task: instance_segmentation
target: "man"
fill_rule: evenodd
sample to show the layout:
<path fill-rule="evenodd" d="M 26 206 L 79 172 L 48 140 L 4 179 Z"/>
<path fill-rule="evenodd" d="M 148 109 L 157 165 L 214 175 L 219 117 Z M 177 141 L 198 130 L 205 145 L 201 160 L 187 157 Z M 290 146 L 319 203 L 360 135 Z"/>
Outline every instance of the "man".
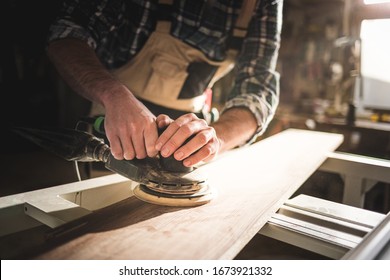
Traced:
<path fill-rule="evenodd" d="M 249 11 L 249 24 L 236 61 L 237 73 L 234 87 L 231 92 L 218 120 L 210 124 L 196 115 L 191 113 L 181 115 L 174 120 L 165 114 L 153 114 L 147 105 L 150 100 L 146 94 L 143 98 L 143 90 L 132 90 L 132 83 L 138 83 L 137 70 L 155 61 L 140 59 L 142 51 L 147 49 L 157 24 L 157 15 L 160 11 L 157 1 L 145 0 L 109 0 L 93 1 L 69 0 L 64 3 L 61 14 L 51 27 L 47 53 L 61 75 L 75 91 L 91 101 L 103 106 L 105 113 L 105 128 L 113 156 L 118 159 L 127 159 L 153 157 L 160 153 L 164 158 L 172 155 L 186 166 L 192 166 L 201 162 L 212 160 L 218 153 L 253 142 L 266 128 L 274 113 L 278 103 L 279 87 L 279 76 L 275 69 L 280 40 L 282 4 L 282 0 L 253 0 L 253 11 Z M 170 7 L 170 27 L 167 32 L 174 42 L 184 48 L 191 48 L 199 52 L 204 61 L 217 64 L 225 59 L 229 41 L 243 1 L 202 0 L 175 0 Z M 127 75 L 131 82 L 127 84 L 115 74 L 117 70 L 126 68 L 126 63 L 136 64 L 131 75 Z M 154 87 L 153 92 L 158 95 L 165 85 Z M 168 126 L 159 137 L 157 128 Z M 156 103 L 166 97 L 157 97 Z M 162 72 L 170 67 L 164 65 Z M 178 76 L 174 74 L 173 83 Z M 133 63 L 139 57 L 139 63 Z M 172 54 L 180 53 L 180 49 Z M 140 77 L 148 76 L 141 73 Z"/>

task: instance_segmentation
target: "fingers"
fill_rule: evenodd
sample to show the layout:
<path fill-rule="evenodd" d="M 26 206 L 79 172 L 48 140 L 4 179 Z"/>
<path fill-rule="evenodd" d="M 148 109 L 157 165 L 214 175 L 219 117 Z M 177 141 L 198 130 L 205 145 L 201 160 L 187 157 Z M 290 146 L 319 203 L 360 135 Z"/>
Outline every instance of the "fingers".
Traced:
<path fill-rule="evenodd" d="M 118 137 L 114 136 L 110 136 L 110 135 L 107 131 L 106 133 L 110 143 L 111 152 L 115 159 L 121 160 L 125 158 L 124 157 L 122 148 L 121 143 Z"/>
<path fill-rule="evenodd" d="M 131 160 L 135 158 L 142 159 L 148 156 L 152 157 L 156 156 L 158 152 L 155 147 L 155 144 L 158 137 L 157 126 L 156 122 L 153 119 L 148 121 L 122 124 L 122 126 L 117 125 L 113 127 L 108 126 L 106 130 L 106 135 L 109 140 L 112 154 L 116 159 L 120 160 L 124 159 Z"/>
<path fill-rule="evenodd" d="M 131 137 L 131 133 L 130 133 L 125 129 L 121 129 L 120 131 L 116 131 L 111 129 L 106 129 L 106 133 L 107 137 L 109 140 L 110 144 L 111 152 L 114 157 L 115 158 L 119 160 L 125 159 L 129 160 L 130 159 L 134 159 L 136 156 L 136 150 L 133 145 L 133 142 Z"/>
<path fill-rule="evenodd" d="M 211 160 L 218 152 L 220 144 L 215 132 L 214 128 L 210 127 L 203 119 L 199 119 L 195 114 L 187 114 L 180 117 L 176 120 L 170 122 L 170 124 L 160 136 L 157 140 L 156 149 L 161 151 L 160 152 L 163 157 L 167 157 L 173 154 L 176 160 L 183 160 L 183 164 L 186 166 L 191 166 L 203 161 Z"/>
<path fill-rule="evenodd" d="M 154 121 L 138 126 L 132 124 L 131 127 L 128 131 L 128 134 L 124 137 L 121 138 L 121 141 L 124 152 L 124 158 L 128 160 L 135 159 L 133 158 L 142 159 L 147 157 L 152 157 L 156 156 L 158 152 L 155 147 L 155 144 L 158 137 L 157 126 L 156 122 Z"/>
<path fill-rule="evenodd" d="M 112 155 L 117 159 L 124 159 L 131 160 L 135 158 L 141 159 L 148 156 L 152 157 L 157 155 L 158 152 L 155 146 L 158 137 L 156 116 L 125 87 L 121 86 L 116 88 L 112 97 L 104 101 L 105 115 L 105 129 L 107 137 L 110 143 L 111 151 Z M 160 117 L 162 123 L 169 123 L 169 118 L 165 117 Z"/>
<path fill-rule="evenodd" d="M 158 150 L 156 149 L 155 144 L 158 138 L 158 135 L 157 126 L 156 122 L 154 122 L 144 130 L 143 136 L 142 136 L 145 142 L 146 155 L 144 156 L 145 158 L 147 154 L 148 157 L 154 157 L 158 154 Z M 138 158 L 138 153 L 137 156 Z"/>
<path fill-rule="evenodd" d="M 166 127 L 172 123 L 173 121 L 170 117 L 164 114 L 162 114 L 157 116 L 156 121 L 158 128 L 162 128 Z"/>
<path fill-rule="evenodd" d="M 161 156 L 166 157 L 173 155 L 176 160 L 183 161 L 183 164 L 188 167 L 199 163 L 202 161 L 208 161 L 214 158 L 217 154 L 221 145 L 214 129 L 207 124 L 205 120 L 199 118 L 193 114 L 185 114 L 174 121 L 166 115 L 159 115 L 154 119 L 150 118 L 141 122 L 127 122 L 121 126 L 117 125 L 113 127 L 108 126 L 106 132 L 109 139 L 112 153 L 115 158 L 120 160 L 123 159 L 131 160 L 135 158 L 142 159 L 146 157 L 154 157 L 160 152 Z M 166 128 L 162 134 L 158 137 L 158 128 Z"/>
<path fill-rule="evenodd" d="M 174 157 L 178 160 L 183 160 L 183 164 L 188 167 L 199 163 L 203 161 L 208 161 L 214 158 L 217 154 L 219 150 L 220 144 L 218 139 L 213 128 L 209 127 L 206 129 L 204 129 L 199 132 L 185 145 L 181 147 L 174 153 Z"/>
<path fill-rule="evenodd" d="M 170 117 L 164 114 L 162 114 L 157 116 L 156 121 L 158 129 L 161 129 L 166 127 L 172 123 L 173 121 Z M 163 144 L 161 141 L 157 141 L 156 146 L 155 144 L 155 149 L 157 152 L 157 154 L 159 150 L 160 151 Z"/>
<path fill-rule="evenodd" d="M 201 120 L 193 114 L 187 114 L 180 117 L 171 123 L 160 136 L 158 140 L 156 146 L 160 151 L 162 156 L 167 157 L 171 155 L 175 151 L 192 135 L 198 131 L 203 127 L 207 126 L 204 120 Z"/>
<path fill-rule="evenodd" d="M 125 138 L 126 143 L 133 143 L 133 148 L 134 146 L 135 153 L 133 156 L 133 157 L 126 158 L 126 153 L 127 149 L 125 147 L 124 150 L 125 150 L 124 154 L 126 159 L 132 159 L 135 157 L 138 159 L 142 159 L 146 157 L 147 156 L 147 152 L 145 147 L 145 143 L 146 139 L 144 139 L 144 131 L 140 130 L 138 132 L 133 130 L 131 133 L 129 140 L 128 140 Z"/>

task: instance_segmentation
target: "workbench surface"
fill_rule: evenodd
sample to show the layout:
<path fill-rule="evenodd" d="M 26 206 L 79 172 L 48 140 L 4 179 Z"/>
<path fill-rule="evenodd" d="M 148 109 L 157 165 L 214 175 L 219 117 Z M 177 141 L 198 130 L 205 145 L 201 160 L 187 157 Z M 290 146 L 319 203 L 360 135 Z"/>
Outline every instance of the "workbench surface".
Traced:
<path fill-rule="evenodd" d="M 279 208 L 308 178 L 323 162 L 327 157 L 327 153 L 336 149 L 344 139 L 338 134 L 289 129 L 249 146 L 227 152 L 212 162 L 202 166 L 197 170 L 207 174 L 209 184 L 217 190 L 217 196 L 210 203 L 195 207 L 173 207 L 161 206 L 145 203 L 132 196 L 85 216 L 81 219 L 80 230 L 73 230 L 71 234 L 66 233 L 67 224 L 61 226 L 52 232 L 63 232 L 60 242 L 49 241 L 51 245 L 31 257 L 39 259 L 204 259 L 233 259 L 263 226 Z M 105 178 L 96 178 L 92 180 L 107 180 L 107 178 L 116 178 L 120 175 L 110 175 Z M 85 181 L 73 184 L 85 184 L 89 182 Z M 28 195 L 23 195 L 24 199 L 28 201 Z"/>

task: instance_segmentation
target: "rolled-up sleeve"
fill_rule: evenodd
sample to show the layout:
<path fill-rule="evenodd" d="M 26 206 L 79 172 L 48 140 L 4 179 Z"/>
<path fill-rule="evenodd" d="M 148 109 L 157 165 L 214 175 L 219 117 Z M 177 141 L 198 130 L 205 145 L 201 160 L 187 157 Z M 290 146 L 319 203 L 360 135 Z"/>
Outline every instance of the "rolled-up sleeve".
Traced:
<path fill-rule="evenodd" d="M 260 1 L 256 8 L 256 12 L 249 24 L 247 35 L 244 40 L 237 62 L 237 74 L 233 88 L 221 113 L 233 107 L 245 107 L 251 111 L 256 118 L 258 127 L 254 135 L 246 144 L 252 143 L 264 132 L 274 115 L 279 102 L 279 74 L 276 70 L 276 66 L 280 44 L 280 39 L 282 24 L 282 12 L 283 0 L 267 0 L 265 1 Z"/>
<path fill-rule="evenodd" d="M 81 40 L 87 42 L 89 46 L 95 49 L 96 47 L 96 42 L 88 31 L 88 30 L 81 26 L 75 23 L 68 19 L 59 19 L 50 26 L 48 38 L 47 42 L 49 43 L 56 40 L 67 38 L 73 38 Z"/>
<path fill-rule="evenodd" d="M 60 12 L 55 21 L 50 25 L 47 41 L 47 43 L 57 40 L 67 38 L 72 38 L 79 39 L 88 43 L 91 47 L 95 49 L 97 45 L 96 40 L 96 34 L 94 35 L 91 31 L 89 27 L 91 22 L 96 22 L 96 18 L 97 16 L 95 12 L 97 9 L 97 4 L 94 4 L 94 1 L 90 2 L 85 2 L 77 0 L 68 0 L 63 2 Z"/>

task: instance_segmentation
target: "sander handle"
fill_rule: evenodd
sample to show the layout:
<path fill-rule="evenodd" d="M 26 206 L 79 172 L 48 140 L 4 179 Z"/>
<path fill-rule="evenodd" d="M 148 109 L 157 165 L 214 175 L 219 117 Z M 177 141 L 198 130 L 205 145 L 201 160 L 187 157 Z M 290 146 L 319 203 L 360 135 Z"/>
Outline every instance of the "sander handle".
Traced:
<path fill-rule="evenodd" d="M 160 155 L 159 158 L 160 163 L 163 169 L 167 171 L 173 172 L 186 173 L 193 171 L 193 167 L 188 167 L 184 166 L 182 161 L 179 161 L 175 159 L 173 155 L 172 155 L 168 157 L 164 157 Z M 105 120 L 104 116 L 100 116 L 94 119 L 93 126 L 94 130 L 99 133 L 105 135 L 104 120 Z M 158 135 L 160 135 L 165 131 L 166 127 L 162 128 L 158 128 Z M 193 138 L 193 136 L 189 138 L 183 143 L 183 145 L 185 144 Z"/>

